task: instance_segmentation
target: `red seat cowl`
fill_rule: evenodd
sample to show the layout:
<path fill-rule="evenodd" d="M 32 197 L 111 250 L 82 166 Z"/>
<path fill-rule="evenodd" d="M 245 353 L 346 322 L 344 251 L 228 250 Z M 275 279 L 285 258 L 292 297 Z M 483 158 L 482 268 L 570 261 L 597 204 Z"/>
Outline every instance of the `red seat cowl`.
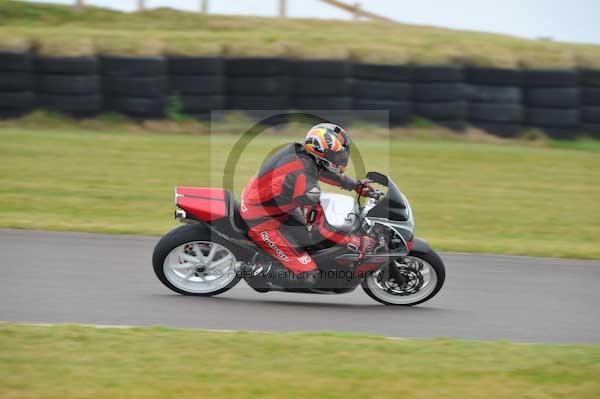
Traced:
<path fill-rule="evenodd" d="M 225 189 L 217 188 L 189 187 L 176 187 L 176 200 L 177 206 L 193 217 L 200 220 L 208 222 L 212 222 L 229 216 L 228 205 L 228 193 Z"/>

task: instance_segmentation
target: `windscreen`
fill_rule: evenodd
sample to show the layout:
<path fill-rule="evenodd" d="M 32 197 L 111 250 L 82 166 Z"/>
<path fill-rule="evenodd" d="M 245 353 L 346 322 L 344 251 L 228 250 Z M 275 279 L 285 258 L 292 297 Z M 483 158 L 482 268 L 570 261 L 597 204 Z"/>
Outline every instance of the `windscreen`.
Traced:
<path fill-rule="evenodd" d="M 386 176 L 376 172 L 369 172 L 367 178 L 381 185 L 387 186 L 388 190 L 384 198 L 373 208 L 368 212 L 367 216 L 384 218 L 397 221 L 407 221 L 409 217 L 408 210 L 401 193 L 395 182 Z"/>

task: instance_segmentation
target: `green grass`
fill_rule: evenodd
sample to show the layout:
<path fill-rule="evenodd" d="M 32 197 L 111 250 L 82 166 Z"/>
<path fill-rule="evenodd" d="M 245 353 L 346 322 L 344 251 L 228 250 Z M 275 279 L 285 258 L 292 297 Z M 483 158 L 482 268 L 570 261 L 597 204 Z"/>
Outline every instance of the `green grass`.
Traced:
<path fill-rule="evenodd" d="M 552 141 L 550 145 L 555 148 L 559 148 L 580 150 L 600 152 L 600 140 L 588 139 L 583 138 L 581 139 L 572 141 L 564 140 L 560 140 Z"/>
<path fill-rule="evenodd" d="M 284 334 L 237 332 L 217 332 L 155 328 L 107 329 L 73 326 L 40 326 L 0 325 L 0 398 L 176 398 L 186 397 L 235 398 L 399 398 L 532 398 L 596 398 L 600 396 L 600 346 L 572 345 L 529 345 L 504 342 L 473 342 L 444 339 L 412 340 L 394 340 L 376 336 L 324 333 Z"/>
<path fill-rule="evenodd" d="M 485 252 L 555 257 L 600 258 L 600 158 L 594 141 L 583 141 L 570 145 L 577 148 L 552 148 L 554 141 L 548 145 L 532 144 L 523 141 L 483 143 L 435 138 L 384 140 L 367 135 L 359 127 L 351 131 L 356 149 L 360 151 L 369 170 L 380 170 L 391 175 L 411 201 L 416 216 L 417 235 L 426 238 L 439 250 Z M 113 131 L 95 131 L 88 127 L 60 125 L 47 127 L 8 125 L 0 128 L 0 227 L 16 228 L 162 235 L 177 224 L 173 219 L 173 187 L 179 185 L 220 187 L 227 155 L 237 137 L 233 135 L 193 135 L 178 133 L 163 134 L 117 128 L 120 123 L 115 121 Z M 237 195 L 272 148 L 294 139 L 277 133 L 254 141 L 241 158 L 235 173 L 234 187 Z M 148 123 L 147 128 L 169 129 L 169 123 L 154 126 Z"/>
<path fill-rule="evenodd" d="M 577 66 L 600 67 L 600 45 L 579 45 L 548 41 L 522 39 L 503 35 L 402 24 L 398 23 L 337 21 L 334 25 L 321 20 L 265 18 L 198 14 L 162 8 L 138 13 L 126 13 L 91 7 L 81 10 L 59 5 L 34 4 L 7 0 L 0 0 L 0 49 L 21 49 L 33 47 L 43 54 L 58 55 L 74 55 L 104 53 L 133 55 L 180 54 L 205 54 L 279 56 L 306 58 L 350 58 L 355 60 L 382 63 L 408 63 L 425 64 L 449 63 L 487 65 L 510 67 L 570 67 Z"/>

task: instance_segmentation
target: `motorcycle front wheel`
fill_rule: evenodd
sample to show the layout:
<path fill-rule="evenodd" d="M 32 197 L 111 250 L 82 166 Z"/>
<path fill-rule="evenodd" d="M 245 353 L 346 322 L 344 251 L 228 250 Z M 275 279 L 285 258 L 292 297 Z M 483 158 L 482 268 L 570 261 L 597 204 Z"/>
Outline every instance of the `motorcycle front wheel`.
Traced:
<path fill-rule="evenodd" d="M 438 254 L 433 251 L 425 252 L 412 251 L 408 256 L 395 260 L 393 265 L 404 278 L 404 282 L 397 282 L 381 269 L 370 274 L 363 280 L 362 287 L 367 294 L 375 300 L 386 305 L 413 306 L 429 300 L 439 292 L 445 282 L 445 266 Z"/>
<path fill-rule="evenodd" d="M 224 243 L 218 242 L 204 226 L 196 225 L 185 225 L 177 228 L 161 238 L 155 247 L 153 255 L 153 265 L 154 271 L 159 280 L 168 288 L 182 295 L 203 296 L 212 296 L 225 292 L 237 284 L 241 279 L 236 270 L 236 264 L 237 260 L 233 252 L 226 247 Z"/>

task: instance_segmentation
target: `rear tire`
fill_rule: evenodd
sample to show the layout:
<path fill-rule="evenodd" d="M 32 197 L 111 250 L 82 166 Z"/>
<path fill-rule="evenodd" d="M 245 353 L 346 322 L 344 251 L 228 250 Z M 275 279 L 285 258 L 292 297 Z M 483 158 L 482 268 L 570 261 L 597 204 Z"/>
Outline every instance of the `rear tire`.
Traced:
<path fill-rule="evenodd" d="M 445 280 L 445 267 L 443 261 L 435 251 L 421 252 L 414 251 L 409 254 L 407 258 L 415 258 L 422 261 L 432 268 L 431 270 L 436 276 L 431 276 L 429 281 L 433 283 L 435 277 L 435 284 L 424 297 L 417 295 L 427 287 L 423 286 L 416 294 L 406 295 L 395 294 L 384 290 L 375 282 L 377 275 L 381 271 L 375 272 L 363 280 L 362 285 L 363 290 L 372 298 L 377 301 L 386 305 L 405 306 L 413 306 L 427 301 L 434 297 L 439 292 L 443 285 Z"/>
<path fill-rule="evenodd" d="M 227 282 L 227 284 L 212 291 L 201 292 L 184 289 L 173 284 L 165 273 L 165 262 L 167 258 L 173 251 L 182 246 L 189 243 L 200 242 L 208 242 L 227 249 L 233 257 L 234 265 L 236 260 L 233 252 L 225 247 L 224 243 L 218 242 L 212 234 L 209 229 L 202 225 L 198 224 L 190 224 L 181 226 L 173 230 L 166 235 L 162 237 L 156 245 L 153 254 L 153 268 L 156 275 L 161 282 L 167 287 L 173 291 L 183 295 L 198 296 L 212 296 L 220 294 L 227 291 L 235 286 L 242 279 L 237 272 L 231 281 Z M 225 278 L 228 276 L 224 275 L 220 278 Z"/>

